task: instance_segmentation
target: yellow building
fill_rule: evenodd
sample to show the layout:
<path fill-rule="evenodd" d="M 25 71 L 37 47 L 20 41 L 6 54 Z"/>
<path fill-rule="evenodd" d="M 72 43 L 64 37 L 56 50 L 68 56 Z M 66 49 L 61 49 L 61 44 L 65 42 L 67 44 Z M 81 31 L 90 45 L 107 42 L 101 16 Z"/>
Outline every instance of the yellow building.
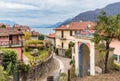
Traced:
<path fill-rule="evenodd" d="M 74 36 L 78 33 L 80 33 L 80 31 L 85 29 L 88 28 L 89 29 L 93 27 L 94 26 L 96 25 L 92 22 L 88 21 L 89 22 L 73 22 L 67 25 L 63 25 L 59 27 L 54 29 L 56 34 L 56 39 L 55 40 L 56 44 L 56 48 L 59 48 L 59 54 L 63 54 L 64 55 L 65 50 L 69 48 L 69 43 L 71 42 L 75 42 L 75 40 Z"/>

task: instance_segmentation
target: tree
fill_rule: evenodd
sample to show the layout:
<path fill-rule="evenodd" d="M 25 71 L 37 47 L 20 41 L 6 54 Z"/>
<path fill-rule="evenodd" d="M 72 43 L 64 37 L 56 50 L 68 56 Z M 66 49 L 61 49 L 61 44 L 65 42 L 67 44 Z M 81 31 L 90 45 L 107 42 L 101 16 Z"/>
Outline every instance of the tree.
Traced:
<path fill-rule="evenodd" d="M 40 34 L 38 37 L 39 40 L 44 40 L 44 35 Z"/>
<path fill-rule="evenodd" d="M 14 72 L 15 70 L 15 69 L 17 62 L 17 53 L 15 51 L 8 49 L 2 49 L 3 53 L 3 65 L 4 69 L 8 71 L 9 74 Z M 7 68 L 9 67 L 9 71 Z M 11 65 L 9 65 L 9 64 L 10 64 Z M 11 67 L 11 68 L 10 69 L 10 67 Z"/>
<path fill-rule="evenodd" d="M 104 69 L 104 73 L 107 73 L 108 71 L 108 66 L 107 68 L 108 62 L 109 52 L 110 48 L 110 44 L 112 40 L 112 39 L 117 38 L 119 38 L 120 32 L 120 15 L 112 16 L 107 16 L 105 12 L 101 12 L 101 13 L 98 17 L 97 23 L 95 29 L 94 38 L 93 39 L 96 44 L 99 44 L 100 42 L 104 44 L 105 46 L 104 53 L 105 51 L 105 56 L 104 60 L 105 58 L 104 67 L 105 65 Z"/>
<path fill-rule="evenodd" d="M 23 39 L 26 40 L 30 40 L 31 38 L 31 33 L 29 32 L 24 32 L 24 34 Z"/>
<path fill-rule="evenodd" d="M 6 25 L 3 24 L 1 27 L 2 28 L 6 28 Z"/>

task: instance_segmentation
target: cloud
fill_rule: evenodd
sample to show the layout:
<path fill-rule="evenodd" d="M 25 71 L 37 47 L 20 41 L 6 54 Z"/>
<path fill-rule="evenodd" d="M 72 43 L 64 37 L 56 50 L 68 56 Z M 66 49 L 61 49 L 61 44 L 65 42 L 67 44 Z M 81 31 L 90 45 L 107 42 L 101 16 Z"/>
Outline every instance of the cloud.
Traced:
<path fill-rule="evenodd" d="M 61 21 L 63 21 L 69 18 L 73 17 L 82 12 L 89 10 L 93 10 L 98 8 L 102 8 L 111 3 L 120 1 L 120 0 L 1 0 L 0 3 L 0 9 L 1 11 L 0 15 L 0 19 L 5 20 L 5 19 L 8 20 L 8 19 L 14 21 L 18 22 L 16 23 L 25 24 L 51 24 Z"/>
<path fill-rule="evenodd" d="M 4 1 L 0 2 L 0 9 L 38 9 L 38 7 L 30 5 L 24 4 L 15 3 L 9 2 L 2 2 Z"/>

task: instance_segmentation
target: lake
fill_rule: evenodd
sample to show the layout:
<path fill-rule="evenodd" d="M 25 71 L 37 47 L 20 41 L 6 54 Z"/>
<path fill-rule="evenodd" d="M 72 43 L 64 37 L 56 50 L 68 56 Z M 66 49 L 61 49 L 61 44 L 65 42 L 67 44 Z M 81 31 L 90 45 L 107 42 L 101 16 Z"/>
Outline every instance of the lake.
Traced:
<path fill-rule="evenodd" d="M 36 31 L 40 33 L 41 34 L 47 35 L 51 33 L 54 33 L 56 31 L 52 30 L 55 28 L 31 28 L 31 29 Z"/>

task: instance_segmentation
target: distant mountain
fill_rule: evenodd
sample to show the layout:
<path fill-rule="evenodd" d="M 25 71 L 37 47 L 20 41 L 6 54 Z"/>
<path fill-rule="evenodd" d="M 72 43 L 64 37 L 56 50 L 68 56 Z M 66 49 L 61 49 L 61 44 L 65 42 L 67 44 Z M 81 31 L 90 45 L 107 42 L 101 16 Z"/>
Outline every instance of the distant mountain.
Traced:
<path fill-rule="evenodd" d="M 120 2 L 115 3 L 111 4 L 110 4 L 105 7 L 101 9 L 97 9 L 92 11 L 87 11 L 79 14 L 70 20 L 63 22 L 62 26 L 63 25 L 68 24 L 68 23 L 73 22 L 78 22 L 82 20 L 83 21 L 96 21 L 97 19 L 98 14 L 99 15 L 101 11 L 105 11 L 107 15 L 113 15 L 120 14 Z"/>
<path fill-rule="evenodd" d="M 16 22 L 8 20 L 0 20 L 0 23 L 7 24 L 11 26 L 14 26 L 12 25 L 16 24 Z"/>
<path fill-rule="evenodd" d="M 55 24 L 48 24 L 36 25 L 30 25 L 30 27 L 37 28 L 54 28 L 59 26 L 64 22 L 59 22 Z"/>
<path fill-rule="evenodd" d="M 55 28 L 60 26 L 63 22 L 58 22 L 58 23 L 48 26 L 50 28 Z"/>
<path fill-rule="evenodd" d="M 69 24 L 72 20 L 72 18 L 70 18 L 66 20 L 59 26 Z"/>

